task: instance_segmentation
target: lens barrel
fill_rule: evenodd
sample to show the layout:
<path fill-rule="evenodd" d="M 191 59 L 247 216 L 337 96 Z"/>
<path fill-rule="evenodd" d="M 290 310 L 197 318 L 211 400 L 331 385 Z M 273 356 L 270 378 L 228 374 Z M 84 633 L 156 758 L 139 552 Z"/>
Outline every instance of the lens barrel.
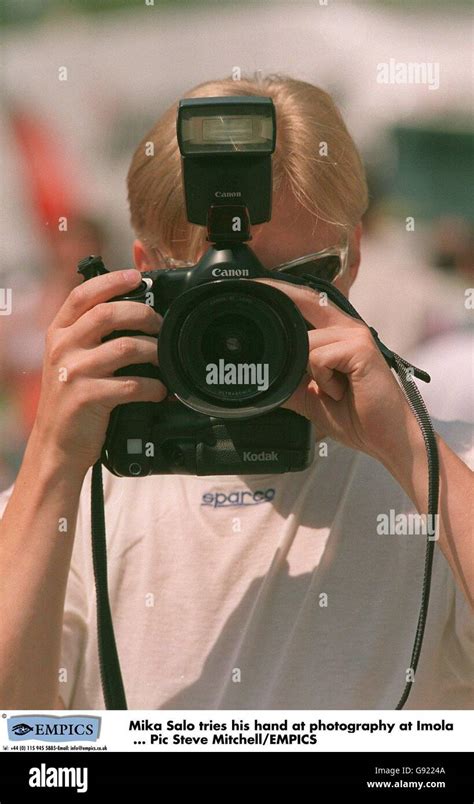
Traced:
<path fill-rule="evenodd" d="M 205 283 L 185 291 L 174 300 L 164 317 L 159 337 L 159 364 L 164 383 L 185 405 L 203 414 L 225 419 L 250 418 L 270 411 L 278 407 L 289 398 L 298 385 L 306 369 L 308 354 L 307 326 L 297 307 L 287 295 L 271 286 L 242 279 L 224 279 Z"/>

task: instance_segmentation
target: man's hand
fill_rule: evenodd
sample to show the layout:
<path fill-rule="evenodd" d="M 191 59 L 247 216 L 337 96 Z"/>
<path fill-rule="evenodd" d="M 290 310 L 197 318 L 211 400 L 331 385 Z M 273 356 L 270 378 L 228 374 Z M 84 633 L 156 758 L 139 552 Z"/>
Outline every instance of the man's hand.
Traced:
<path fill-rule="evenodd" d="M 14 488 L 0 525 L 0 705 L 8 709 L 52 708 L 57 705 L 59 692 L 58 675 L 65 595 L 81 492 L 86 471 L 99 458 L 111 410 L 118 404 L 139 401 L 160 401 L 167 394 L 164 386 L 156 378 L 115 376 L 115 370 L 128 365 L 157 362 L 157 334 L 162 318 L 148 305 L 127 301 L 107 302 L 112 298 L 138 286 L 141 279 L 140 272 L 114 272 L 91 279 L 74 289 L 66 299 L 48 330 L 39 410 Z M 116 330 L 136 330 L 146 334 L 136 337 L 120 337 L 102 343 L 102 338 Z"/>
<path fill-rule="evenodd" d="M 113 272 L 91 279 L 75 288 L 69 295 L 57 314 L 47 333 L 41 394 L 33 435 L 44 450 L 52 451 L 65 457 L 70 468 L 76 467 L 84 472 L 99 458 L 111 410 L 118 405 L 133 402 L 160 402 L 168 395 L 164 385 L 156 379 L 140 377 L 114 376 L 116 370 L 131 364 L 150 363 L 158 365 L 156 336 L 161 326 L 162 318 L 148 305 L 130 301 L 108 302 L 109 299 L 135 288 L 141 280 L 140 273 L 135 270 Z M 143 332 L 142 336 L 122 337 L 102 342 L 103 337 L 117 330 L 135 330 Z"/>
<path fill-rule="evenodd" d="M 328 436 L 354 449 L 359 450 L 386 462 L 391 460 L 401 444 L 401 434 L 418 429 L 418 425 L 409 405 L 397 381 L 379 350 L 368 327 L 342 311 L 314 290 L 279 281 L 259 280 L 272 285 L 292 299 L 306 320 L 316 328 L 309 332 L 309 357 L 306 374 L 295 392 L 284 406 L 304 416 L 314 424 L 318 438 Z"/>

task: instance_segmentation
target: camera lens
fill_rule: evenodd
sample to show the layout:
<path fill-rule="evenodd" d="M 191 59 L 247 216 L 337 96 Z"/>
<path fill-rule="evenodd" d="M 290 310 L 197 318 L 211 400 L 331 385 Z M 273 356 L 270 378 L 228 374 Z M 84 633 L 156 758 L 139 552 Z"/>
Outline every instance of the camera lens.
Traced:
<path fill-rule="evenodd" d="M 230 291 L 225 287 L 201 300 L 183 322 L 178 337 L 178 349 L 179 359 L 190 385 L 201 392 L 205 398 L 230 405 L 241 405 L 266 392 L 285 371 L 288 352 L 288 338 L 283 321 L 277 311 L 261 299 L 242 292 Z"/>
<path fill-rule="evenodd" d="M 238 360 L 242 362 L 261 362 L 264 346 L 264 337 L 259 327 L 251 320 L 242 315 L 224 313 L 218 319 L 211 323 L 203 335 L 201 348 L 203 357 L 208 363 L 223 358 L 227 360 Z"/>
<path fill-rule="evenodd" d="M 246 280 L 238 279 L 207 283 L 191 289 L 180 295 L 172 304 L 165 316 L 159 338 L 159 360 L 164 382 L 182 402 L 201 413 L 222 418 L 245 418 L 261 414 L 280 406 L 296 388 L 305 370 L 308 356 L 307 327 L 298 309 L 284 293 L 270 286 Z"/>

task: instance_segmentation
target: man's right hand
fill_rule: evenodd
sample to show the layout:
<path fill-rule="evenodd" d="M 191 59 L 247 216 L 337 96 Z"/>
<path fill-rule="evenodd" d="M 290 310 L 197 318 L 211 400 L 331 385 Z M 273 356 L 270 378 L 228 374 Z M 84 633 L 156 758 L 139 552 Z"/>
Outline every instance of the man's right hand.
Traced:
<path fill-rule="evenodd" d="M 116 370 L 132 364 L 149 363 L 158 364 L 157 337 L 163 318 L 147 304 L 129 301 L 107 302 L 111 298 L 136 288 L 141 280 L 140 271 L 132 270 L 112 272 L 93 278 L 74 288 L 58 312 L 47 332 L 40 401 L 33 431 L 44 449 L 51 449 L 65 461 L 69 467 L 84 473 L 100 456 L 111 410 L 118 405 L 133 402 L 160 402 L 167 396 L 167 388 L 157 379 L 139 377 L 113 376 Z M 117 330 L 138 330 L 146 334 L 142 336 L 119 337 L 102 343 L 102 338 Z"/>

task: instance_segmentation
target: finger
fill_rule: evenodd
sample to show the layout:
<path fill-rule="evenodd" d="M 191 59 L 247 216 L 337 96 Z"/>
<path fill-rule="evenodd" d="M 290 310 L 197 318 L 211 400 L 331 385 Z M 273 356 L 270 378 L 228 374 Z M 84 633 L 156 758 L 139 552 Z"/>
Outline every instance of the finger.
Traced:
<path fill-rule="evenodd" d="M 308 362 L 308 371 L 317 384 L 320 390 L 336 401 L 340 401 L 344 396 L 347 389 L 347 378 L 342 374 L 336 370 L 336 366 L 340 364 L 342 353 L 346 351 L 341 348 L 341 342 L 319 347 L 310 351 Z"/>
<path fill-rule="evenodd" d="M 310 350 L 335 343 L 342 342 L 353 343 L 355 335 L 359 333 L 356 329 L 360 331 L 360 334 L 364 334 L 367 329 L 364 324 L 355 327 L 339 326 L 329 326 L 308 331 L 308 341 Z"/>
<path fill-rule="evenodd" d="M 332 325 L 343 325 L 352 326 L 357 323 L 352 317 L 345 313 L 329 301 L 326 295 L 308 287 L 292 284 L 283 280 L 257 279 L 255 281 L 265 283 L 286 294 L 296 305 L 305 319 L 314 326 L 321 327 Z"/>
<path fill-rule="evenodd" d="M 131 301 L 118 301 L 116 302 L 100 303 L 83 314 L 67 331 L 67 339 L 85 346 L 97 345 L 103 337 L 115 331 L 122 330 L 137 330 L 148 335 L 158 335 L 163 319 L 150 305 Z"/>
<path fill-rule="evenodd" d="M 158 347 L 156 338 L 144 336 L 125 336 L 110 340 L 93 349 L 85 350 L 77 362 L 77 366 L 70 370 L 68 376 L 75 372 L 82 376 L 103 377 L 112 376 L 114 372 L 121 368 L 131 365 L 149 363 L 158 366 Z"/>
<path fill-rule="evenodd" d="M 168 390 L 159 380 L 141 377 L 113 377 L 92 381 L 88 384 L 87 395 L 88 401 L 99 403 L 111 409 L 119 405 L 134 402 L 161 402 L 168 396 Z"/>
<path fill-rule="evenodd" d="M 53 322 L 54 327 L 68 327 L 89 309 L 116 296 L 130 291 L 138 286 L 141 279 L 141 273 L 134 269 L 115 271 L 90 279 L 75 287 L 68 296 L 58 312 Z"/>

